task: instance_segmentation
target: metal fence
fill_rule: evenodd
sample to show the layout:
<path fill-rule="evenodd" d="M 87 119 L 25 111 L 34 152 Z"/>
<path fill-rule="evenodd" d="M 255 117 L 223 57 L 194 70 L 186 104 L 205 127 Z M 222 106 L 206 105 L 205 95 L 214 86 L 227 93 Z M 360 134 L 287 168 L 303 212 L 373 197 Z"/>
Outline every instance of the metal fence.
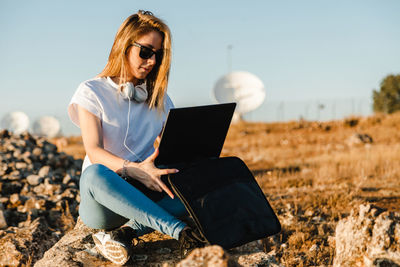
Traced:
<path fill-rule="evenodd" d="M 348 98 L 344 99 L 321 99 L 302 101 L 287 101 L 265 102 L 257 109 L 249 113 L 244 115 L 244 119 L 251 121 L 269 122 L 276 121 L 284 121 L 304 119 L 307 120 L 317 120 L 322 121 L 340 119 L 351 116 L 367 116 L 373 114 L 372 105 L 372 99 L 368 98 Z"/>

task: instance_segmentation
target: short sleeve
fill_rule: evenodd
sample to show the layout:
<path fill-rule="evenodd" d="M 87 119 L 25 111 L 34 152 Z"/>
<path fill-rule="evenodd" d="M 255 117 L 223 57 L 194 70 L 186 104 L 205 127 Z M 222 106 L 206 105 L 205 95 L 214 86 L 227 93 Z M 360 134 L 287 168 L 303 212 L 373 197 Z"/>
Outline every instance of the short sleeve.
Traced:
<path fill-rule="evenodd" d="M 167 114 L 170 109 L 175 107 L 172 101 L 168 95 L 166 97 L 165 107 L 166 109 Z"/>
<path fill-rule="evenodd" d="M 164 126 L 166 119 L 166 118 L 168 114 L 170 109 L 175 107 L 172 101 L 168 95 L 166 95 L 164 102 L 164 109 L 165 111 L 162 123 Z"/>
<path fill-rule="evenodd" d="M 90 87 L 85 83 L 81 83 L 76 91 L 73 96 L 69 104 L 68 109 L 68 114 L 72 122 L 80 128 L 79 120 L 78 111 L 78 105 L 82 107 L 102 120 L 102 107 L 98 97 L 91 87 Z"/>

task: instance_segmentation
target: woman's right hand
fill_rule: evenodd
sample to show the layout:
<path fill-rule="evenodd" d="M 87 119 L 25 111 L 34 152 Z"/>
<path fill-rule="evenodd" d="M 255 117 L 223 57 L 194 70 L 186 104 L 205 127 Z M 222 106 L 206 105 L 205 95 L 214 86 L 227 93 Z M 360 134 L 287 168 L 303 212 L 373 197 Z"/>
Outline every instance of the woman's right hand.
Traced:
<path fill-rule="evenodd" d="M 172 199 L 175 198 L 173 194 L 165 184 L 161 181 L 161 176 L 178 172 L 178 169 L 158 169 L 154 164 L 154 162 L 157 157 L 159 153 L 158 147 L 152 155 L 151 155 L 141 163 L 132 163 L 128 164 L 127 169 L 127 175 L 139 181 L 145 185 L 149 189 L 161 192 L 164 190 Z"/>

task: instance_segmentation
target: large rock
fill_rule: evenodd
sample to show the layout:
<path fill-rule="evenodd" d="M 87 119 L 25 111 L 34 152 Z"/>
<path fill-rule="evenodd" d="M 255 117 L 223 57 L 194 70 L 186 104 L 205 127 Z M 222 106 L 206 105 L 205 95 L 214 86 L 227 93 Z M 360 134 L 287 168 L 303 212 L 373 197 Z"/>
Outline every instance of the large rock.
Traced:
<path fill-rule="evenodd" d="M 247 245 L 231 250 L 229 254 L 219 246 L 215 245 L 196 249 L 191 252 L 186 258 L 179 262 L 176 266 L 179 267 L 202 267 L 206 266 L 219 267 L 231 267 L 238 266 L 255 267 L 259 266 L 278 267 L 283 267 L 283 265 L 279 264 L 275 256 L 275 252 L 266 253 L 261 251 L 255 246 L 250 243 L 248 245 L 252 245 L 255 252 L 249 252 Z"/>
<path fill-rule="evenodd" d="M 18 228 L 14 227 L 10 227 L 7 231 L 0 231 L 0 266 L 25 266 L 25 264 L 34 262 L 40 258 L 44 253 L 48 249 L 57 241 L 57 237 L 53 235 L 49 234 L 49 230 L 45 226 L 43 218 L 38 218 L 32 222 L 25 222 L 25 224 Z"/>
<path fill-rule="evenodd" d="M 84 225 L 79 218 L 73 230 L 70 231 L 61 238 L 52 248 L 45 252 L 43 258 L 35 263 L 34 267 L 50 267 L 54 266 L 73 267 L 83 266 L 84 265 L 89 266 L 102 265 L 100 264 L 96 264 L 97 259 L 95 255 L 92 254 L 90 248 L 91 248 L 89 240 L 93 232 L 94 231 Z"/>
<path fill-rule="evenodd" d="M 188 266 L 192 267 L 201 266 L 219 267 L 248 266 L 259 266 L 282 267 L 278 263 L 273 253 L 265 253 L 259 250 L 258 245 L 252 245 L 251 248 L 257 252 L 249 254 L 248 250 L 251 244 L 232 250 L 233 254 L 229 254 L 219 246 L 210 246 L 193 250 L 186 258 L 180 261 L 178 246 L 178 242 L 174 240 L 162 240 L 163 238 L 157 232 L 142 237 L 143 242 L 138 245 L 134 249 L 132 259 L 127 262 L 126 266 L 161 266 L 166 267 L 175 266 L 184 267 Z M 50 249 L 45 253 L 43 258 L 35 263 L 34 267 L 46 267 L 61 266 L 65 267 L 86 266 L 117 266 L 98 254 L 94 247 L 91 235 L 95 230 L 86 227 L 78 217 L 75 228 L 67 233 Z M 162 238 L 156 238 L 150 236 L 155 235 Z"/>
<path fill-rule="evenodd" d="M 183 260 L 177 264 L 177 267 L 199 267 L 208 266 L 221 267 L 236 266 L 240 266 L 234 262 L 224 250 L 219 246 L 213 245 L 215 246 L 210 246 L 203 248 L 199 248 L 194 250 Z"/>
<path fill-rule="evenodd" d="M 359 212 L 352 212 L 350 216 L 338 222 L 336 229 L 335 239 L 336 247 L 336 255 L 334 261 L 334 266 L 400 266 L 400 214 L 386 211 L 368 204 L 369 205 L 360 205 Z"/>
<path fill-rule="evenodd" d="M 239 266 L 258 267 L 258 266 L 279 267 L 284 267 L 284 265 L 280 264 L 277 260 L 274 251 L 271 253 L 259 252 L 253 253 L 246 255 L 242 255 L 238 258 L 238 262 Z"/>

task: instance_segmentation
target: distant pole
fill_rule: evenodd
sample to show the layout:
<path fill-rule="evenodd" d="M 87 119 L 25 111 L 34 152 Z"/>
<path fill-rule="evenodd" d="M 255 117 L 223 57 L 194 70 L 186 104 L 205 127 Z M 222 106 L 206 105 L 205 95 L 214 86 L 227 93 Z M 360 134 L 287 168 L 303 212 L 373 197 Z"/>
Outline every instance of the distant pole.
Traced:
<path fill-rule="evenodd" d="M 317 118 L 318 122 L 320 119 L 320 115 L 321 109 L 322 111 L 325 107 L 325 105 L 318 102 L 317 103 Z"/>
<path fill-rule="evenodd" d="M 227 58 L 228 72 L 229 74 L 232 70 L 232 50 L 233 46 L 232 45 L 228 45 L 227 48 Z"/>

